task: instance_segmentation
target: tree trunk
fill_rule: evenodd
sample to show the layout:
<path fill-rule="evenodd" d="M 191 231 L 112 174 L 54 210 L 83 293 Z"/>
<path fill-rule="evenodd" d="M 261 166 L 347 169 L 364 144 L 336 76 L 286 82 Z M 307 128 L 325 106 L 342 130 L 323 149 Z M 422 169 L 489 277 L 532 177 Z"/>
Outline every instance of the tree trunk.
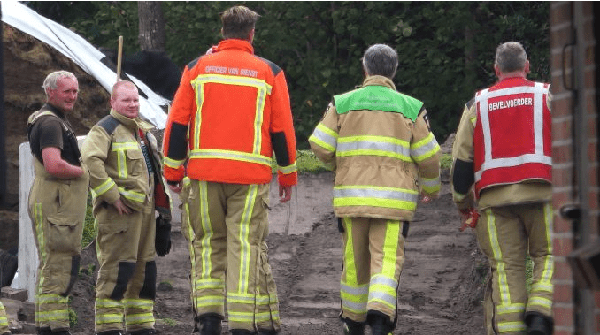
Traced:
<path fill-rule="evenodd" d="M 161 1 L 139 1 L 138 4 L 139 30 L 139 41 L 141 50 L 160 51 L 165 51 L 165 20 Z"/>

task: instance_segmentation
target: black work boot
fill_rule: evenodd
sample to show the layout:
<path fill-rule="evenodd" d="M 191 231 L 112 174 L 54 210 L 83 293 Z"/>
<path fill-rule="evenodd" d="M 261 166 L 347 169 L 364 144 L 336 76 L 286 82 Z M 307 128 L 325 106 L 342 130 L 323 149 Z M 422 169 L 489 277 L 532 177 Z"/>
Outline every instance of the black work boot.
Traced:
<path fill-rule="evenodd" d="M 142 330 L 134 331 L 127 334 L 132 335 L 153 335 L 157 334 L 157 331 L 154 329 L 144 329 Z"/>
<path fill-rule="evenodd" d="M 125 335 L 125 333 L 123 331 L 119 330 L 109 330 L 111 331 L 107 331 L 96 333 L 96 335 Z"/>
<path fill-rule="evenodd" d="M 240 329 L 233 329 L 232 331 L 231 329 L 231 334 L 234 335 L 256 335 L 256 333 L 248 330 Z"/>
<path fill-rule="evenodd" d="M 273 330 L 261 330 L 259 329 L 257 334 L 260 335 L 275 335 L 279 334 L 279 333 Z"/>
<path fill-rule="evenodd" d="M 527 335 L 551 335 L 553 332 L 553 321 L 552 319 L 537 312 L 527 312 L 525 318 L 527 326 Z"/>
<path fill-rule="evenodd" d="M 371 327 L 372 335 L 392 335 L 392 331 L 393 329 L 390 322 L 389 317 L 379 313 L 375 314 L 369 314 L 367 318 L 367 322 Z"/>
<path fill-rule="evenodd" d="M 37 334 L 40 335 L 73 335 L 67 330 L 60 330 L 53 332 L 52 331 L 50 328 L 51 327 L 46 327 L 42 328 L 38 328 L 37 330 Z"/>
<path fill-rule="evenodd" d="M 342 318 L 343 324 L 343 334 L 346 335 L 364 335 L 365 333 L 365 327 L 364 323 L 358 322 L 351 320 L 348 318 L 344 318 L 343 320 Z"/>
<path fill-rule="evenodd" d="M 221 321 L 221 317 L 215 314 L 210 314 L 195 318 L 195 325 L 194 334 L 207 335 L 220 335 L 222 330 Z"/>

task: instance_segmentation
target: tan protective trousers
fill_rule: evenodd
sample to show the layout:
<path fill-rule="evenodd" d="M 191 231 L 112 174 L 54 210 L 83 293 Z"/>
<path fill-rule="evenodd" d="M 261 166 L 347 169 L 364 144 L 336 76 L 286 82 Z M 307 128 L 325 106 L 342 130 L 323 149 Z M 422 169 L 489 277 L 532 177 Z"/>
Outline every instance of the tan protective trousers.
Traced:
<path fill-rule="evenodd" d="M 0 300 L 0 333 L 1 335 L 10 334 L 8 319 L 6 313 L 3 303 Z"/>
<path fill-rule="evenodd" d="M 551 203 L 531 203 L 499 207 L 494 207 L 483 211 L 475 230 L 479 244 L 483 252 L 488 258 L 491 269 L 491 274 L 485 296 L 484 306 L 487 334 L 526 334 L 525 313 L 533 311 L 552 318 L 552 308 L 553 286 L 551 282 L 553 271 L 552 244 L 551 236 L 553 217 Z M 528 253 L 534 263 L 531 290 L 527 293 L 526 276 L 526 257 Z"/>
<path fill-rule="evenodd" d="M 143 210 L 124 215 L 120 215 L 112 205 L 103 206 L 97 210 L 96 220 L 98 228 L 97 243 L 97 255 L 100 268 L 98 274 L 96 289 L 96 332 L 100 332 L 112 330 L 124 330 L 130 332 L 154 328 L 155 320 L 153 313 L 154 303 L 156 295 L 156 282 L 157 270 L 155 260 L 155 244 L 156 226 L 153 202 L 152 198 Z"/>
<path fill-rule="evenodd" d="M 68 297 L 78 276 L 80 262 L 82 231 L 87 207 L 88 185 L 88 176 L 87 171 L 81 178 L 66 180 L 54 179 L 46 172 L 42 164 L 35 160 L 35 170 L 36 176 L 29 195 L 28 210 L 35 234 L 39 261 L 36 282 L 35 313 L 35 324 L 37 328 L 49 328 L 53 331 L 69 329 Z"/>
<path fill-rule="evenodd" d="M 254 332 L 258 330 L 269 331 L 280 331 L 279 309 L 276 288 L 268 260 L 265 239 L 268 234 L 268 207 L 269 185 L 239 185 L 184 179 L 184 186 L 181 194 L 183 210 L 182 231 L 188 240 L 191 264 L 191 298 L 196 317 L 211 314 L 225 318 L 225 300 L 227 304 L 228 329 L 244 329 Z"/>
<path fill-rule="evenodd" d="M 365 322 L 368 312 L 376 311 L 388 316 L 392 325 L 395 325 L 397 298 L 397 289 L 404 262 L 404 245 L 409 223 L 392 220 L 372 218 L 343 218 L 343 268 L 341 281 L 342 317 L 357 322 Z"/>

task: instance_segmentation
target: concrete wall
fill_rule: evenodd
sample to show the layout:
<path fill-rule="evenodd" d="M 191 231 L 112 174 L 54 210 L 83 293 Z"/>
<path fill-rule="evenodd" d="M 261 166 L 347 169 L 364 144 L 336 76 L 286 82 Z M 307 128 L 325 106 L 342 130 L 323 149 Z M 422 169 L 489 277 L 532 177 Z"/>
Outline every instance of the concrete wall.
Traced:
<path fill-rule="evenodd" d="M 28 301 L 32 302 L 35 298 L 35 284 L 37 267 L 39 262 L 35 242 L 35 238 L 31 221 L 28 214 L 28 195 L 35 176 L 34 171 L 34 163 L 28 141 L 19 145 L 19 242 L 19 257 L 18 278 L 13 279 L 12 288 L 26 289 L 28 293 Z"/>

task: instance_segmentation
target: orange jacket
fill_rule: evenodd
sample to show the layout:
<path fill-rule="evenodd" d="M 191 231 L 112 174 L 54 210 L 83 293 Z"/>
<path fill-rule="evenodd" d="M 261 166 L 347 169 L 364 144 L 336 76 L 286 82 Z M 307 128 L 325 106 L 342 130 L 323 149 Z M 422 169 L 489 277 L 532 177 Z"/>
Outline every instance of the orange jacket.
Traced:
<path fill-rule="evenodd" d="M 262 184 L 270 182 L 272 174 L 273 151 L 277 159 L 279 185 L 292 186 L 297 183 L 296 162 L 296 142 L 286 80 L 281 68 L 267 60 L 253 55 L 253 48 L 249 42 L 235 39 L 221 41 L 212 54 L 199 57 L 186 66 L 166 124 L 163 147 L 165 159 L 165 178 L 170 182 L 180 182 L 186 173 L 184 166 L 187 159 L 187 176 L 191 179 L 237 184 Z"/>

